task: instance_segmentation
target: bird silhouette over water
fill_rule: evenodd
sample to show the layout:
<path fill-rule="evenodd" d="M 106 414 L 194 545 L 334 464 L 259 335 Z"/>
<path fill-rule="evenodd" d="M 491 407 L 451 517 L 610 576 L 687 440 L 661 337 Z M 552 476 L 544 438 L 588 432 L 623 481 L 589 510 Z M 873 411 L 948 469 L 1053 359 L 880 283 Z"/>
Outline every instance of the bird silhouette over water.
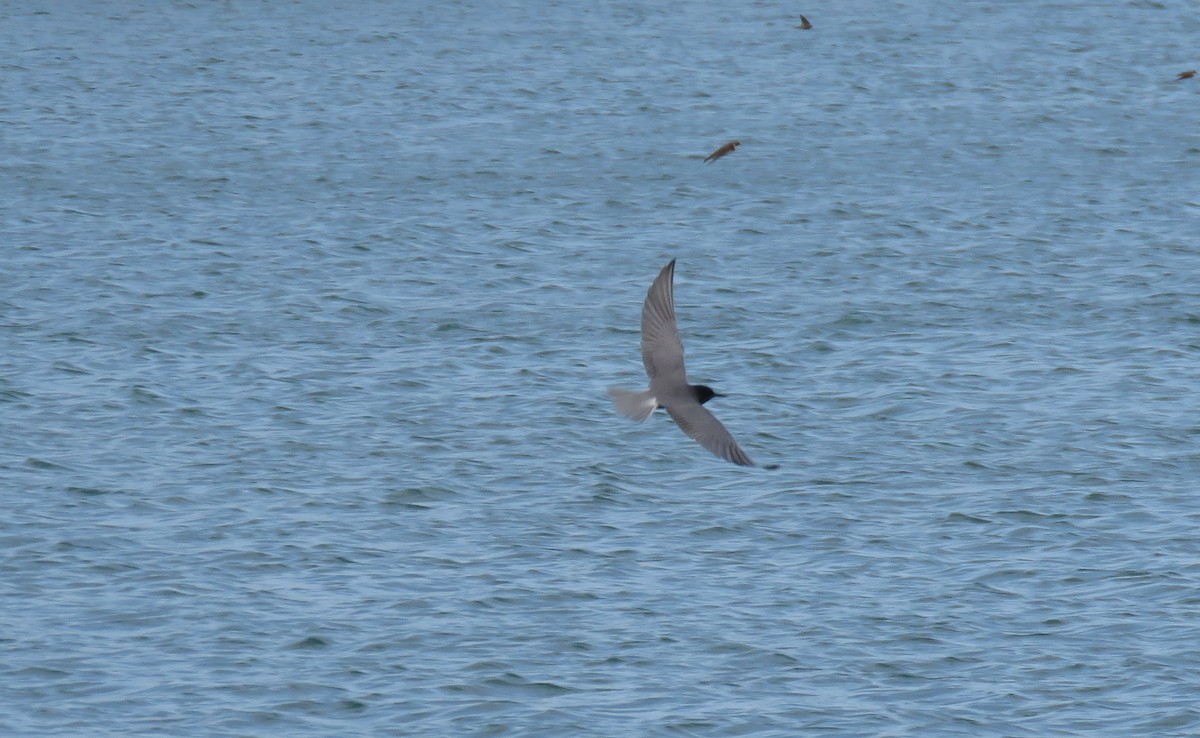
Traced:
<path fill-rule="evenodd" d="M 708 157 L 705 158 L 704 163 L 716 160 L 736 150 L 741 145 L 740 141 L 730 141 L 711 153 Z"/>
<path fill-rule="evenodd" d="M 1176 81 L 1193 78 L 1197 75 L 1197 70 L 1188 70 L 1179 73 L 1176 79 Z"/>
<path fill-rule="evenodd" d="M 692 385 L 687 382 L 682 341 L 677 327 L 673 294 L 673 277 L 675 262 L 674 258 L 661 271 L 649 289 L 643 307 L 641 323 L 642 338 L 641 343 L 643 363 L 650 380 L 649 390 L 638 392 L 613 387 L 608 390 L 619 413 L 636 421 L 644 421 L 659 407 L 664 408 L 682 430 L 710 452 L 732 463 L 744 466 L 755 466 L 755 462 L 742 450 L 729 432 L 703 405 L 714 397 L 722 396 L 706 385 Z"/>
<path fill-rule="evenodd" d="M 813 26 L 809 20 L 804 16 L 800 14 L 801 25 L 796 26 L 796 28 L 804 30 L 808 30 L 813 28 Z"/>

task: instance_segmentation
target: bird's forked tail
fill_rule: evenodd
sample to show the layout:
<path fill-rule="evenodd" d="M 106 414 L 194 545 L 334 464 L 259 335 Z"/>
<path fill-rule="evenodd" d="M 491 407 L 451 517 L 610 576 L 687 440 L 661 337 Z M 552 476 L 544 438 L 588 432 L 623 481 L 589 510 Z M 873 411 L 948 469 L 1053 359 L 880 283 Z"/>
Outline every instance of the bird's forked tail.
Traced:
<path fill-rule="evenodd" d="M 611 387 L 608 392 L 612 398 L 617 410 L 626 417 L 639 422 L 646 420 L 654 411 L 657 406 L 656 398 L 651 394 L 649 390 L 637 392 Z"/>

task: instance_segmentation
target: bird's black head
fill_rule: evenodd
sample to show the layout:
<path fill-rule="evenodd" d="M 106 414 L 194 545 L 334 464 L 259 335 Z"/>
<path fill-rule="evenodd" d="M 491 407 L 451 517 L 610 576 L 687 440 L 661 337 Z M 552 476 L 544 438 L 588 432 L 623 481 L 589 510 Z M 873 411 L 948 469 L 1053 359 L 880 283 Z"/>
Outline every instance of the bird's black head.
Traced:
<path fill-rule="evenodd" d="M 703 404 L 715 397 L 723 397 L 724 395 L 716 392 L 711 388 L 705 385 L 689 385 L 698 403 Z"/>

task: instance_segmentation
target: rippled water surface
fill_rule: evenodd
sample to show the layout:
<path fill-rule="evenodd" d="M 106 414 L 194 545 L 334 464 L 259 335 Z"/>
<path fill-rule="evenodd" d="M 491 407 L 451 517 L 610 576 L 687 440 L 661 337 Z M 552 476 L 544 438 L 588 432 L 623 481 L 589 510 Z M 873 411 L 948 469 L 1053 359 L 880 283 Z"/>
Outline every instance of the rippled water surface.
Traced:
<path fill-rule="evenodd" d="M 799 736 L 944 735 L 983 736 L 1195 735 L 1200 732 L 1200 413 L 1199 79 L 1174 81 L 1195 66 L 1200 20 L 1186 2 L 665 3 L 301 2 L 80 2 L 12 4 L 2 10 L 0 247 L 0 734 L 25 735 Z M 643 384 L 637 336 L 641 300 L 658 269 L 675 257 L 677 306 L 692 377 L 728 395 L 709 404 L 765 471 L 723 464 L 659 416 L 636 426 L 613 413 L 604 388 Z M 743 147 L 711 165 L 703 156 L 732 138 Z"/>

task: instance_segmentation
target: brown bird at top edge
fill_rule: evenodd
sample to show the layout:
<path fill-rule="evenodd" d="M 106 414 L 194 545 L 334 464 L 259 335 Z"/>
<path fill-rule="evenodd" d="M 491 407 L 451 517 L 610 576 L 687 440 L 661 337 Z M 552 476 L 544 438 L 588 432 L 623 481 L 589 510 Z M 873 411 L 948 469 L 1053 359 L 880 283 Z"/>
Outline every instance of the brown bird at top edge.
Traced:
<path fill-rule="evenodd" d="M 1188 70 L 1178 74 L 1176 81 L 1193 78 L 1197 75 L 1197 70 Z"/>
<path fill-rule="evenodd" d="M 730 141 L 720 147 L 705 158 L 704 162 L 707 163 L 711 161 L 714 161 L 734 151 L 741 145 L 740 141 Z"/>
<path fill-rule="evenodd" d="M 801 25 L 796 26 L 796 28 L 804 30 L 808 30 L 813 28 L 813 26 L 805 16 L 800 15 Z"/>

